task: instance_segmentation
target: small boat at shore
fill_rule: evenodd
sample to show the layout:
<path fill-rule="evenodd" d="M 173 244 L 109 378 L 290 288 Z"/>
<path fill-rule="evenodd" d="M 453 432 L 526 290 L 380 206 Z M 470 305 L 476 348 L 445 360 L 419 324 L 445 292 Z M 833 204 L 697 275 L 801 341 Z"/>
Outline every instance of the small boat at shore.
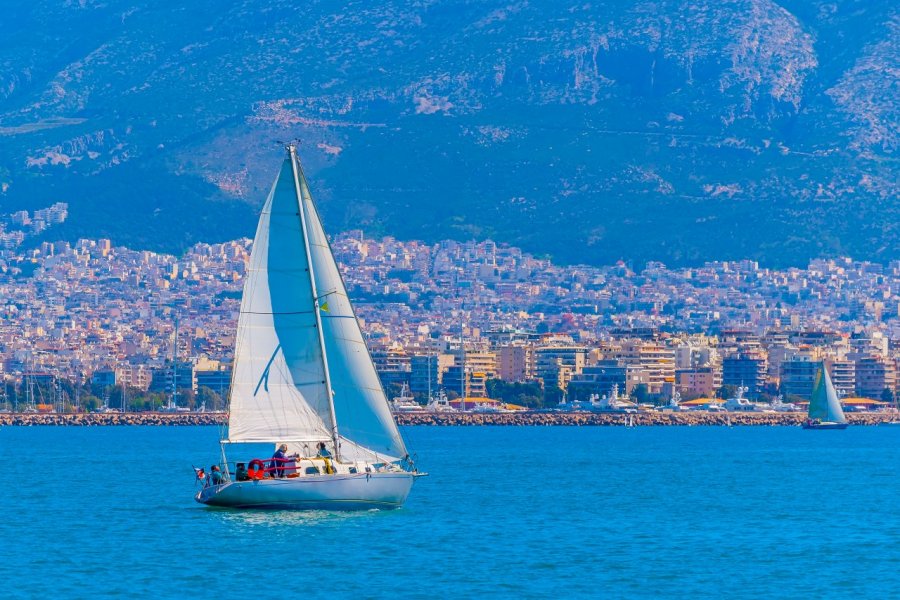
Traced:
<path fill-rule="evenodd" d="M 436 396 L 431 396 L 426 406 L 426 412 L 435 414 L 444 413 L 458 413 L 459 411 L 450 405 L 449 401 L 444 391 L 440 390 Z"/>
<path fill-rule="evenodd" d="M 772 401 L 770 405 L 771 409 L 776 412 L 798 412 L 801 410 L 796 404 L 790 403 L 785 403 L 782 396 L 778 394 Z"/>
<path fill-rule="evenodd" d="M 401 413 L 418 413 L 425 412 L 425 407 L 417 402 L 414 396 L 410 393 L 408 384 L 404 383 L 401 388 L 399 396 L 394 397 L 390 405 L 391 410 L 394 414 Z"/>
<path fill-rule="evenodd" d="M 422 475 L 415 470 L 388 404 L 297 157 L 293 143 L 262 210 L 254 242 L 239 315 L 226 436 L 221 440 L 222 466 L 216 465 L 209 477 L 197 468 L 197 479 L 205 483 L 194 499 L 207 506 L 239 508 L 348 510 L 399 507 L 404 503 L 416 478 Z M 229 463 L 226 450 L 233 453 L 235 447 L 247 457 L 241 462 Z M 269 458 L 252 458 L 259 447 L 278 450 Z"/>
<path fill-rule="evenodd" d="M 846 429 L 848 425 L 838 397 L 827 370 L 823 364 L 816 376 L 808 411 L 808 419 L 801 424 L 804 429 Z"/>
<path fill-rule="evenodd" d="M 671 397 L 669 402 L 667 406 L 662 409 L 665 411 L 669 411 L 674 412 L 681 411 L 685 411 L 689 410 L 688 407 L 681 405 L 681 397 L 680 392 L 676 390 Z"/>
<path fill-rule="evenodd" d="M 735 395 L 731 398 L 727 399 L 723 406 L 728 412 L 773 412 L 768 406 L 758 403 L 753 402 L 746 398 L 744 398 L 744 394 L 749 391 L 747 387 L 743 386 L 739 386 L 736 391 Z"/>
<path fill-rule="evenodd" d="M 598 399 L 595 394 L 590 400 L 592 412 L 613 412 L 636 413 L 638 409 L 636 404 L 621 397 L 618 392 L 618 385 L 614 383 L 609 394 L 605 395 Z"/>

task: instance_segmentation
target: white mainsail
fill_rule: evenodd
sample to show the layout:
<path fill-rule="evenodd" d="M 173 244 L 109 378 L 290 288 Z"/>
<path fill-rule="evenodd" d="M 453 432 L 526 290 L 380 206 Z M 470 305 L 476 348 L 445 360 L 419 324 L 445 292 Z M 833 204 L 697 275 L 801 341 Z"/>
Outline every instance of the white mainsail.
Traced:
<path fill-rule="evenodd" d="M 300 166 L 291 149 L 263 209 L 253 247 L 239 318 L 231 396 L 228 440 L 235 442 L 289 442 L 293 448 L 308 447 L 311 442 L 332 440 L 335 429 L 340 433 L 340 456 L 345 459 L 393 461 L 406 457 L 407 451 L 389 409 L 385 395 L 371 359 Z M 328 397 L 329 380 L 333 396 L 333 408 Z M 317 326 L 320 321 L 322 330 L 321 343 Z M 306 223 L 306 240 L 300 211 Z M 320 307 L 318 319 L 314 309 Z"/>
<path fill-rule="evenodd" d="M 245 281 L 238 325 L 230 402 L 229 442 L 314 442 L 332 440 L 332 426 L 325 382 L 324 367 L 319 344 L 310 282 L 291 164 L 286 159 L 263 208 L 253 246 L 249 270 Z"/>

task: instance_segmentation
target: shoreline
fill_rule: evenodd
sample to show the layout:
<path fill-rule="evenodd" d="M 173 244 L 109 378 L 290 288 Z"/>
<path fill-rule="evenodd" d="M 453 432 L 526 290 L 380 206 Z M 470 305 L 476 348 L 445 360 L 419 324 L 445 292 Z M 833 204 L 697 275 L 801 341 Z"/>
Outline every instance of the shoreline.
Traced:
<path fill-rule="evenodd" d="M 630 414 L 616 413 L 544 413 L 532 412 L 485 414 L 410 413 L 395 415 L 398 425 L 414 426 L 631 426 L 799 426 L 806 418 L 805 413 L 731 413 L 693 411 L 689 412 L 646 412 Z M 227 415 L 223 413 L 116 413 L 45 414 L 0 413 L 0 426 L 224 426 L 227 422 Z M 851 425 L 873 426 L 899 420 L 900 416 L 890 413 L 851 413 L 846 416 Z"/>

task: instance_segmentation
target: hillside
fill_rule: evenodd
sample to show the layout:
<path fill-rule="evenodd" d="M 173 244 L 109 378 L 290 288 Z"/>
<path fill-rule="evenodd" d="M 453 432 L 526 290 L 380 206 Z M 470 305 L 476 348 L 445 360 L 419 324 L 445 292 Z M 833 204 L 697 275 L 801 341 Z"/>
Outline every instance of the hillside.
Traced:
<path fill-rule="evenodd" d="M 685 265 L 711 259 L 755 258 L 772 265 L 802 264 L 811 257 L 841 253 L 882 261 L 900 258 L 898 150 L 900 143 L 900 11 L 884 1 L 738 0 L 719 2 L 514 2 L 499 10 L 487 2 L 402 1 L 333 3 L 324 1 L 216 3 L 200 0 L 181 10 L 156 1 L 38 3 L 13 0 L 4 17 L 0 45 L 0 213 L 64 200 L 70 204 L 70 219 L 54 236 L 104 235 L 133 246 L 176 251 L 197 240 L 214 241 L 249 235 L 280 158 L 279 140 L 296 139 L 327 227 L 421 239 L 488 237 L 566 262 L 608 263 L 620 259 Z"/>

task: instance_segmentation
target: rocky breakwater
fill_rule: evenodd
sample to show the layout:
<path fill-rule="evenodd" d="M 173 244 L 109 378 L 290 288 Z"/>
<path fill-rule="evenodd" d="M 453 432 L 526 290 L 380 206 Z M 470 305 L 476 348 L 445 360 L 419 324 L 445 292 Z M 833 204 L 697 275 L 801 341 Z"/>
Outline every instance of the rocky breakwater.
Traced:
<path fill-rule="evenodd" d="M 0 425 L 27 426 L 179 426 L 222 425 L 227 422 L 227 415 L 222 413 L 84 413 L 70 414 L 40 413 L 36 414 L 2 413 L 0 417 Z"/>
<path fill-rule="evenodd" d="M 466 413 L 404 413 L 396 416 L 399 425 L 456 426 L 799 426 L 806 417 L 805 413 L 729 413 L 696 411 L 682 412 L 598 413 L 546 413 L 525 411 L 513 413 L 480 414 Z M 228 422 L 226 413 L 126 413 L 32 414 L 0 413 L 0 426 L 201 426 L 224 425 Z M 846 415 L 851 425 L 876 425 L 897 420 L 899 416 L 888 413 L 854 413 Z"/>
<path fill-rule="evenodd" d="M 799 426 L 806 418 L 805 413 L 732 413 L 692 411 L 688 412 L 643 412 L 630 414 L 614 413 L 552 413 L 530 412 L 484 414 L 456 413 L 408 413 L 397 415 L 398 422 L 402 425 L 433 425 L 437 426 L 472 425 L 497 426 Z M 897 419 L 896 415 L 881 413 L 856 414 L 847 415 L 851 425 L 875 425 Z"/>

